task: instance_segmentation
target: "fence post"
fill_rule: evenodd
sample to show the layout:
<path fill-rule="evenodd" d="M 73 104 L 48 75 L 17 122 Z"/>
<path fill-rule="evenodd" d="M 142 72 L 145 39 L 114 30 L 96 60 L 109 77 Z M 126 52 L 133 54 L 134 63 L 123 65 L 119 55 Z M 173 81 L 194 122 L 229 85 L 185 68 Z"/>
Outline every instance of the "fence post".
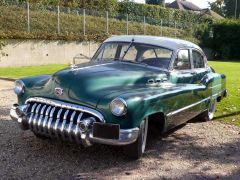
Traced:
<path fill-rule="evenodd" d="M 144 36 L 146 33 L 146 20 L 144 15 Z"/>
<path fill-rule="evenodd" d="M 176 21 L 174 21 L 174 25 L 175 31 L 174 29 L 175 37 L 176 39 L 176 29 L 177 31 L 176 26 Z"/>
<path fill-rule="evenodd" d="M 29 2 L 27 2 L 27 17 L 28 29 L 28 33 L 30 33 L 30 11 Z"/>
<path fill-rule="evenodd" d="M 129 25 L 128 26 L 129 21 L 128 23 L 129 19 L 128 14 L 127 15 L 126 21 L 127 25 L 127 36 L 129 32 L 128 28 L 130 27 L 128 27 Z"/>
<path fill-rule="evenodd" d="M 57 15 L 58 21 L 57 27 L 58 33 L 59 35 L 60 33 L 60 8 L 61 7 L 57 6 L 57 10 L 58 16 Z"/>
<path fill-rule="evenodd" d="M 161 36 L 163 36 L 163 29 L 162 24 L 163 26 L 163 20 L 161 18 Z"/>
<path fill-rule="evenodd" d="M 84 20 L 83 18 L 83 24 L 84 36 L 86 35 L 86 13 L 84 8 L 83 11 L 83 16 Z"/>
<path fill-rule="evenodd" d="M 109 31 L 109 23 L 108 25 L 109 21 L 108 16 L 108 11 L 106 11 L 106 31 L 108 35 Z"/>
<path fill-rule="evenodd" d="M 235 19 L 237 19 L 237 10 L 238 2 L 237 1 L 239 0 L 236 0 L 235 3 Z"/>
<path fill-rule="evenodd" d="M 89 50 L 88 57 L 91 57 L 91 41 L 89 39 Z"/>

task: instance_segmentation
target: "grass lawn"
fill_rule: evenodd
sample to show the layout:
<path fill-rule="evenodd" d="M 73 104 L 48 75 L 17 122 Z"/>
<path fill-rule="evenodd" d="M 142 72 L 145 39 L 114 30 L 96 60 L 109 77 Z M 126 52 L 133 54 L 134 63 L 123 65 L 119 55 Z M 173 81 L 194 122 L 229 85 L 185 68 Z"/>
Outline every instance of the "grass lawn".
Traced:
<path fill-rule="evenodd" d="M 226 122 L 237 125 L 240 125 L 240 62 L 228 62 L 214 61 L 210 61 L 209 63 L 217 72 L 225 74 L 227 77 L 227 83 L 228 97 L 224 99 L 221 103 L 218 104 L 216 113 L 215 120 Z M 31 76 L 43 74 L 51 74 L 61 69 L 66 67 L 68 65 L 61 65 L 57 64 L 59 65 L 53 65 L 35 66 L 16 68 L 0 68 L 0 77 L 18 78 L 26 76 Z"/>
<path fill-rule="evenodd" d="M 240 125 L 240 62 L 228 62 L 214 61 L 210 61 L 209 63 L 217 72 L 225 74 L 227 78 L 227 83 L 228 97 L 218 104 L 217 109 L 216 115 L 215 116 L 215 120 L 226 122 L 237 125 Z"/>
<path fill-rule="evenodd" d="M 54 65 L 49 65 L 35 66 L 31 66 L 15 68 L 10 67 L 4 68 L 6 67 L 0 67 L 0 77 L 15 78 L 19 78 L 29 76 L 34 76 L 44 74 L 51 74 L 57 71 L 66 67 L 67 67 L 67 65 L 61 64 L 52 64 Z"/>

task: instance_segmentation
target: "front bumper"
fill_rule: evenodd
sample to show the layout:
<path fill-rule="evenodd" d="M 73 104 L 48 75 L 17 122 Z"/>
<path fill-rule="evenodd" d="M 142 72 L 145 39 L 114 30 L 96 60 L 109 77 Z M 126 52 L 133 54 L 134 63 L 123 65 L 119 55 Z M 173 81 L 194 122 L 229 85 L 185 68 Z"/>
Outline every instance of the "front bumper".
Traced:
<path fill-rule="evenodd" d="M 93 128 L 89 128 L 87 132 L 83 132 L 79 129 L 78 125 L 68 124 L 64 124 L 64 125 L 59 122 L 58 122 L 57 126 L 54 120 L 47 120 L 47 122 L 44 122 L 46 118 L 39 115 L 40 116 L 35 115 L 32 122 L 31 120 L 29 124 L 29 119 L 27 115 L 24 115 L 25 112 L 21 113 L 21 106 L 14 104 L 11 109 L 10 112 L 10 116 L 13 120 L 17 121 L 21 129 L 26 130 L 30 129 L 31 130 L 35 133 L 44 135 L 49 137 L 56 138 L 64 140 L 71 141 L 78 143 L 82 143 L 85 146 L 89 146 L 93 144 L 93 143 L 97 143 L 111 145 L 125 145 L 130 144 L 136 141 L 138 137 L 139 133 L 139 128 L 125 129 L 119 129 L 119 138 L 117 139 L 112 139 L 99 137 L 95 137 L 93 132 Z"/>

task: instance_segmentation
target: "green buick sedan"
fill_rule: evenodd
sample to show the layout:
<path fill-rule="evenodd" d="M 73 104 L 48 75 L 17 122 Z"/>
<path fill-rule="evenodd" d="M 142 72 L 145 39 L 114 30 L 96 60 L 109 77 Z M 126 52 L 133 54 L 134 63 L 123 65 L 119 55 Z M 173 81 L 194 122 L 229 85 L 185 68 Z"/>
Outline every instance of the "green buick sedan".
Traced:
<path fill-rule="evenodd" d="M 227 95 L 225 75 L 217 73 L 208 65 L 206 56 L 200 47 L 188 41 L 162 37 L 146 36 L 128 36 L 115 36 L 105 40 L 88 63 L 75 65 L 57 72 L 52 75 L 44 75 L 19 79 L 15 83 L 14 91 L 18 98 L 18 103 L 12 106 L 10 115 L 20 126 L 24 130 L 31 130 L 38 138 L 53 138 L 70 141 L 88 146 L 98 143 L 110 145 L 123 146 L 125 152 L 129 157 L 137 159 L 144 153 L 148 134 L 151 130 L 150 125 L 154 126 L 160 133 L 164 133 L 171 129 L 196 117 L 203 121 L 212 120 L 216 109 L 216 103 L 221 101 Z"/>

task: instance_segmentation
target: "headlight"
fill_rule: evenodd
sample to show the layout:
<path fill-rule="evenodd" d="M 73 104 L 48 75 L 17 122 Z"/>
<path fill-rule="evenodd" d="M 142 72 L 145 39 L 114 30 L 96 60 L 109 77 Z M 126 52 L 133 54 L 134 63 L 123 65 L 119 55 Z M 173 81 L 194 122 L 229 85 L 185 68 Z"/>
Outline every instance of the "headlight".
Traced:
<path fill-rule="evenodd" d="M 23 82 L 24 81 L 19 80 L 15 81 L 15 83 L 14 92 L 18 95 L 20 95 L 24 93 L 24 88 L 25 86 Z"/>
<path fill-rule="evenodd" d="M 110 104 L 110 108 L 112 113 L 116 116 L 122 116 L 126 114 L 127 112 L 127 103 L 121 98 L 117 98 L 113 100 Z"/>

